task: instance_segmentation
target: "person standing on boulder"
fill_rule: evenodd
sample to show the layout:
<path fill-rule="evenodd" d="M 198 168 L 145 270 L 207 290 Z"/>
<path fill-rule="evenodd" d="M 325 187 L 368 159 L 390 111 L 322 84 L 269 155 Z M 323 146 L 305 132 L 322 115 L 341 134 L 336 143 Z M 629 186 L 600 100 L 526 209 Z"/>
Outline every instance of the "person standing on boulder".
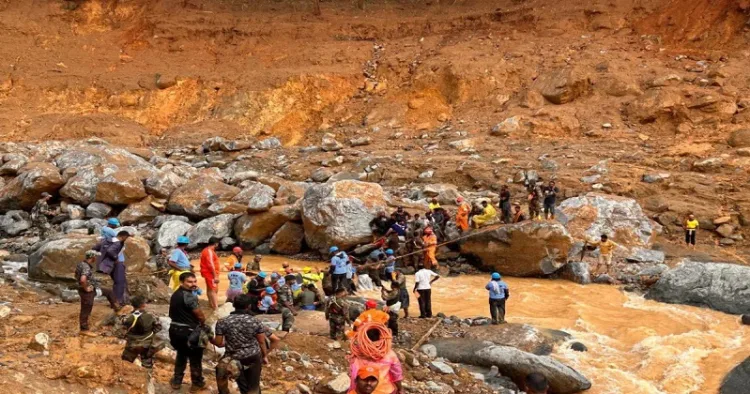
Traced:
<path fill-rule="evenodd" d="M 522 212 L 520 204 L 514 204 L 514 212 L 511 221 L 511 223 L 519 223 L 526 220 Z"/>
<path fill-rule="evenodd" d="M 420 312 L 419 318 L 432 318 L 431 299 L 431 285 L 440 278 L 440 275 L 429 269 L 422 266 L 420 270 L 415 273 L 415 283 L 414 292 L 417 293 Z"/>
<path fill-rule="evenodd" d="M 77 264 L 74 275 L 78 286 L 78 293 L 80 297 L 80 310 L 79 321 L 80 335 L 84 336 L 95 337 L 96 335 L 89 330 L 89 319 L 94 305 L 95 297 L 99 294 L 104 295 L 109 302 L 112 309 L 116 312 L 120 310 L 120 305 L 111 289 L 102 288 L 92 273 L 96 259 L 99 253 L 93 250 L 90 250 L 85 253 L 83 261 Z"/>
<path fill-rule="evenodd" d="M 48 216 L 53 217 L 56 213 L 48 207 L 49 200 L 53 197 L 50 193 L 44 192 L 31 210 L 31 218 L 33 227 L 39 231 L 40 240 L 45 240 L 48 238 L 51 227 L 48 221 Z"/>
<path fill-rule="evenodd" d="M 466 202 L 465 202 L 463 197 L 458 197 L 456 201 L 458 205 L 458 209 L 456 215 L 455 221 L 458 228 L 461 232 L 467 231 L 469 228 L 469 216 L 472 210 L 470 205 Z"/>
<path fill-rule="evenodd" d="M 695 250 L 697 229 L 699 228 L 700 224 L 693 214 L 689 214 L 684 226 L 685 230 L 685 244 Z"/>
<path fill-rule="evenodd" d="M 369 223 L 371 230 L 373 234 L 373 242 L 374 242 L 383 237 L 384 237 L 391 225 L 391 220 L 387 216 L 385 211 L 379 211 L 376 217 Z"/>
<path fill-rule="evenodd" d="M 180 282 L 179 278 L 183 273 L 192 272 L 192 266 L 187 254 L 186 249 L 190 242 L 189 238 L 185 236 L 180 236 L 177 240 L 177 245 L 174 249 L 168 261 L 169 266 L 171 267 L 170 274 L 171 279 L 170 282 L 170 288 L 175 292 L 180 286 Z"/>
<path fill-rule="evenodd" d="M 529 212 L 530 220 L 536 220 L 541 218 L 540 206 L 541 192 L 535 181 L 530 181 L 527 187 L 528 193 L 528 208 Z"/>
<path fill-rule="evenodd" d="M 493 325 L 501 324 L 505 323 L 506 301 L 509 297 L 509 290 L 507 284 L 502 279 L 500 273 L 494 272 L 491 276 L 491 280 L 485 287 L 489 292 L 489 303 L 491 316 Z"/>
<path fill-rule="evenodd" d="M 329 250 L 331 268 L 332 278 L 332 283 L 333 291 L 337 292 L 339 288 L 347 288 L 347 275 L 349 272 L 349 267 L 350 263 L 348 255 L 344 251 L 340 251 L 338 247 L 332 245 Z"/>
<path fill-rule="evenodd" d="M 608 237 L 606 234 L 602 234 L 599 242 L 593 241 L 588 243 L 591 245 L 599 248 L 599 256 L 598 263 L 596 268 L 592 274 L 595 275 L 599 272 L 601 267 L 604 266 L 605 270 L 604 273 L 609 273 L 612 265 L 613 255 L 614 250 L 618 245 L 614 242 L 608 239 Z"/>
<path fill-rule="evenodd" d="M 559 193 L 559 189 L 554 185 L 556 185 L 554 181 L 550 181 L 548 186 L 543 188 L 543 193 L 544 197 L 543 202 L 543 209 L 546 220 L 554 220 L 555 216 L 555 206 L 557 194 Z"/>
<path fill-rule="evenodd" d="M 220 271 L 219 258 L 216 253 L 216 249 L 221 241 L 217 238 L 212 237 L 209 241 L 209 243 L 202 251 L 200 257 L 200 272 L 206 283 L 207 295 L 210 307 L 215 310 L 218 309 L 218 288 L 220 281 Z"/>
<path fill-rule="evenodd" d="M 427 269 L 436 268 L 439 266 L 438 262 L 436 258 L 436 252 L 438 243 L 437 238 L 434 233 L 432 228 L 429 227 L 424 230 L 424 235 L 422 236 L 422 240 L 424 251 L 424 257 L 423 264 Z"/>
<path fill-rule="evenodd" d="M 191 272 L 184 272 L 178 278 L 180 285 L 172 295 L 170 299 L 169 314 L 171 321 L 169 332 L 170 343 L 176 352 L 174 374 L 170 384 L 173 389 L 179 390 L 182 384 L 185 370 L 189 361 L 192 387 L 190 392 L 195 392 L 207 386 L 203 377 L 202 363 L 204 348 L 189 343 L 189 339 L 195 330 L 201 330 L 205 323 L 205 316 L 199 306 L 197 293 L 198 285 L 196 276 Z"/>

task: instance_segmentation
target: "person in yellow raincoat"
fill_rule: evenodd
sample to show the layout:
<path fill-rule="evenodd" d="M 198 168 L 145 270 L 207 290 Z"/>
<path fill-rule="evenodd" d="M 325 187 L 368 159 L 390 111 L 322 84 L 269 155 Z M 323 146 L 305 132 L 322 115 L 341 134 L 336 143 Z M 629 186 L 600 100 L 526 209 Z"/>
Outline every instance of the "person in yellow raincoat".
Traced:
<path fill-rule="evenodd" d="M 458 197 L 456 201 L 458 205 L 458 209 L 455 220 L 457 226 L 461 231 L 465 231 L 469 229 L 469 215 L 471 211 L 471 206 L 464 201 L 463 197 Z"/>
<path fill-rule="evenodd" d="M 324 277 L 324 273 L 320 272 L 320 270 L 316 268 L 314 269 L 311 267 L 304 267 L 302 271 L 303 284 L 306 286 L 312 284 L 314 285 L 322 281 Z"/>
<path fill-rule="evenodd" d="M 495 219 L 497 215 L 496 209 L 490 204 L 486 201 L 482 201 L 483 210 L 483 214 L 474 216 L 472 220 L 473 220 L 474 227 L 478 228 Z"/>
<path fill-rule="evenodd" d="M 436 251 L 438 242 L 436 236 L 433 231 L 432 227 L 427 227 L 424 231 L 422 238 L 423 245 L 424 251 L 424 266 L 429 269 L 438 266 L 438 262 L 436 258 Z"/>

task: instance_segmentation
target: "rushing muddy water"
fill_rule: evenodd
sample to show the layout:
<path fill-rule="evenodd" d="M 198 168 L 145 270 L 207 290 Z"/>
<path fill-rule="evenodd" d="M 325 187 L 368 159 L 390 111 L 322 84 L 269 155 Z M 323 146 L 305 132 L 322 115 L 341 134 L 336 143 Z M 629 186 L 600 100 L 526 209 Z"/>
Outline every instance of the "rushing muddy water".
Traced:
<path fill-rule="evenodd" d="M 528 323 L 536 326 L 564 330 L 586 345 L 590 351 L 583 353 L 571 351 L 565 344 L 558 346 L 553 356 L 580 371 L 592 381 L 593 386 L 589 393 L 596 394 L 717 393 L 722 378 L 736 365 L 750 354 L 750 328 L 740 325 L 738 317 L 700 308 L 654 302 L 607 285 L 579 285 L 566 281 L 514 278 L 505 278 L 511 289 L 511 297 L 508 302 L 507 320 L 514 323 Z M 487 275 L 444 278 L 435 283 L 433 293 L 433 311 L 463 317 L 488 316 L 487 294 L 484 288 Z M 262 269 L 279 270 L 283 261 L 289 261 L 296 269 L 308 265 L 324 267 L 322 263 L 314 264 L 267 256 L 262 263 Z M 412 300 L 410 310 L 413 316 L 419 315 L 416 300 Z M 222 277 L 221 297 L 225 289 L 226 279 Z M 410 290 L 413 286 L 413 276 L 408 277 Z M 379 294 L 373 292 L 367 295 L 375 297 Z"/>

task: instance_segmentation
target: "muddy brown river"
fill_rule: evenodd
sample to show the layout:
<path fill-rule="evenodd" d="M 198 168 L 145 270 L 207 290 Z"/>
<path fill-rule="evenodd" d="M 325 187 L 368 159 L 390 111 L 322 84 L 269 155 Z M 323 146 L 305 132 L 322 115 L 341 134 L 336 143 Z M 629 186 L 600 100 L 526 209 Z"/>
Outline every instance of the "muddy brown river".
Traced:
<path fill-rule="evenodd" d="M 658 394 L 717 393 L 722 379 L 733 367 L 750 355 L 750 328 L 740 325 L 738 317 L 702 308 L 666 304 L 650 301 L 608 285 L 580 285 L 566 281 L 517 278 L 505 278 L 512 292 L 507 307 L 507 320 L 514 323 L 527 323 L 535 326 L 563 330 L 588 347 L 589 352 L 574 352 L 564 345 L 559 345 L 552 356 L 581 372 L 592 381 L 593 387 L 587 393 L 598 394 Z M 488 316 L 487 293 L 484 287 L 489 275 L 442 278 L 433 286 L 433 311 L 461 317 Z M 262 261 L 262 268 L 267 271 L 279 270 L 283 261 L 289 261 L 295 269 L 310 265 L 325 267 L 325 263 L 310 263 L 269 256 Z M 414 317 L 418 315 L 418 305 L 413 299 L 409 310 Z M 225 276 L 220 286 L 220 295 L 222 299 L 227 283 Z M 413 287 L 413 276 L 408 276 L 409 289 Z M 379 297 L 379 293 L 369 291 L 368 296 Z"/>

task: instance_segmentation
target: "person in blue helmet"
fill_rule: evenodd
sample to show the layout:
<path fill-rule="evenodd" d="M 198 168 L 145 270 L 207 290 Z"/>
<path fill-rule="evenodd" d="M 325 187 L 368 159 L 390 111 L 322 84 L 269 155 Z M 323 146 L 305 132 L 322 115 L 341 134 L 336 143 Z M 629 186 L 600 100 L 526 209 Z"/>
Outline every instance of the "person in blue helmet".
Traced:
<path fill-rule="evenodd" d="M 491 276 L 491 280 L 485 287 L 489 292 L 489 298 L 490 312 L 493 325 L 502 324 L 506 323 L 505 319 L 506 307 L 506 301 L 509 297 L 509 289 L 499 273 L 495 272 Z"/>
<path fill-rule="evenodd" d="M 181 274 L 188 272 L 192 272 L 192 267 L 186 249 L 190 242 L 189 238 L 185 236 L 180 236 L 177 240 L 177 244 L 169 258 L 168 263 L 171 269 L 170 272 L 171 281 L 170 286 L 174 292 L 179 288 L 180 284 L 179 278 Z"/>
<path fill-rule="evenodd" d="M 332 246 L 329 248 L 330 264 L 330 271 L 332 278 L 332 288 L 335 293 L 340 288 L 347 288 L 347 275 L 349 272 L 349 267 L 350 263 L 348 255 L 344 251 L 340 251 L 337 246 Z"/>
<path fill-rule="evenodd" d="M 107 220 L 107 225 L 102 227 L 100 231 L 101 236 L 106 239 L 111 239 L 117 236 L 115 230 L 121 226 L 121 225 L 118 219 L 113 217 Z"/>
<path fill-rule="evenodd" d="M 386 257 L 385 261 L 384 272 L 385 280 L 389 281 L 393 281 L 393 275 L 395 271 L 396 259 L 394 251 L 391 249 L 387 249 L 385 252 Z"/>

